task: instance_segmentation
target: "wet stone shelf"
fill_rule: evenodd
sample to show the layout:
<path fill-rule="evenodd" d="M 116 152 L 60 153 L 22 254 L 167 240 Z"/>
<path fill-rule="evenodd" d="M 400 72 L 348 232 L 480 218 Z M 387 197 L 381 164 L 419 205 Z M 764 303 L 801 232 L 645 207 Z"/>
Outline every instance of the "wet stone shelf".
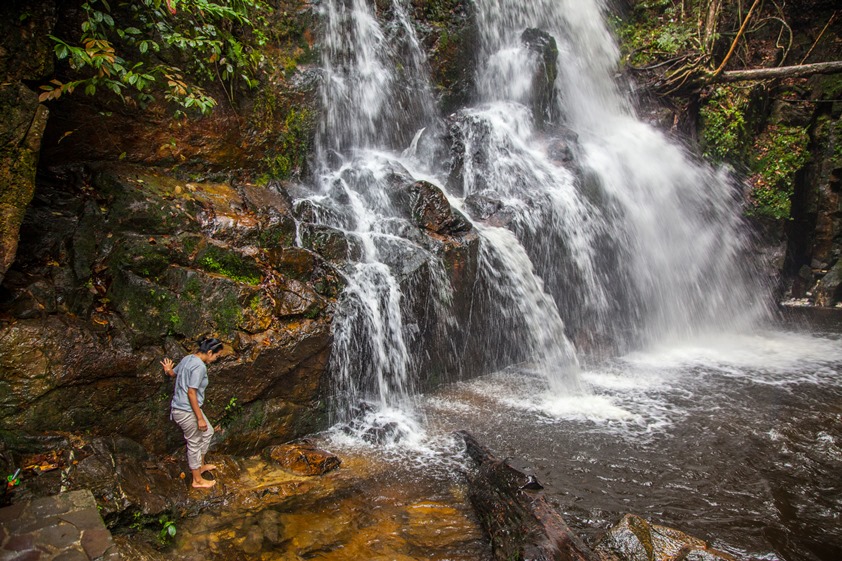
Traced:
<path fill-rule="evenodd" d="M 19 503 L 0 509 L 0 561 L 121 561 L 121 556 L 98 512 L 95 499 L 89 490 L 80 490 Z"/>

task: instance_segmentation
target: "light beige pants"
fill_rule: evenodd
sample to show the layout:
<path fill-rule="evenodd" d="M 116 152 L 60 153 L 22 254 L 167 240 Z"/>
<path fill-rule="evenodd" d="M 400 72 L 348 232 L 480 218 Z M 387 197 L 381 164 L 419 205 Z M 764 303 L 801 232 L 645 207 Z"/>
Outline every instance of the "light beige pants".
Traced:
<path fill-rule="evenodd" d="M 214 429 L 202 410 L 202 414 L 208 427 L 205 431 L 198 430 L 198 423 L 196 415 L 191 411 L 185 411 L 177 409 L 171 409 L 171 417 L 182 429 L 187 446 L 187 459 L 189 468 L 192 470 L 201 468 L 204 457 L 208 450 L 214 431 Z"/>

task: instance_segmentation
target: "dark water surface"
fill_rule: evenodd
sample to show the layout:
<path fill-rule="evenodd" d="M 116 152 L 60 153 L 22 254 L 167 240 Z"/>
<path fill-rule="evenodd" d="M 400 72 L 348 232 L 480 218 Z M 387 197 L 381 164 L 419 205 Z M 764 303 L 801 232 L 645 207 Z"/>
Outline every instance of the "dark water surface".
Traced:
<path fill-rule="evenodd" d="M 523 368 L 452 386 L 424 400 L 431 432 L 465 428 L 498 454 L 536 474 L 570 525 L 591 542 L 628 512 L 700 537 L 740 557 L 794 561 L 833 561 L 842 559 L 842 342 L 839 335 L 820 336 L 788 333 L 764 333 L 755 335 L 731 336 L 662 347 L 582 370 L 582 379 L 591 389 L 589 395 L 559 397 L 546 395 L 542 381 Z"/>

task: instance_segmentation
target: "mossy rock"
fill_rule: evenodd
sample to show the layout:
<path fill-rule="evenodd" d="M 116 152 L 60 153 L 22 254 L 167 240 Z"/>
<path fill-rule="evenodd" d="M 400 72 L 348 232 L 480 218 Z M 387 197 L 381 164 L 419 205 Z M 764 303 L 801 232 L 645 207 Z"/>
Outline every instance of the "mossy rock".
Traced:
<path fill-rule="evenodd" d="M 94 186 L 98 193 L 106 198 L 105 206 L 108 210 L 108 225 L 115 231 L 125 231 L 140 232 L 151 235 L 171 235 L 183 232 L 197 232 L 201 229 L 195 217 L 199 209 L 198 203 L 190 198 L 175 198 L 176 191 L 181 188 L 179 182 L 173 178 L 149 174 L 141 176 L 130 177 L 111 173 L 100 173 L 95 176 Z"/>
<path fill-rule="evenodd" d="M 217 246 L 209 243 L 204 248 L 200 249 L 194 261 L 195 266 L 209 272 L 221 275 L 240 283 L 252 285 L 260 284 L 262 277 L 262 271 L 253 259 L 242 255 L 235 251 Z"/>
<path fill-rule="evenodd" d="M 113 270 L 127 270 L 147 279 L 157 279 L 171 264 L 183 264 L 185 260 L 183 253 L 173 246 L 168 237 L 154 237 L 138 234 L 128 234 L 123 236 L 117 241 L 113 250 L 108 259 L 109 267 Z"/>
<path fill-rule="evenodd" d="M 143 345 L 154 344 L 173 332 L 179 331 L 182 320 L 179 315 L 179 294 L 127 270 L 116 273 L 108 291 L 107 296 L 111 304 L 132 331 L 135 345 Z"/>

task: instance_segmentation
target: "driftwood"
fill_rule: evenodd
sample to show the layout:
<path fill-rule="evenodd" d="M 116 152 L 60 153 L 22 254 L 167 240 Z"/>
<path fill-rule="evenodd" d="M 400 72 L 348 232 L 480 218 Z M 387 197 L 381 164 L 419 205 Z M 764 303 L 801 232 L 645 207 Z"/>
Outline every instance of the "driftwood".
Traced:
<path fill-rule="evenodd" d="M 462 437 L 467 445 L 467 452 L 478 465 L 477 473 L 469 476 L 469 496 L 477 515 L 490 538 L 495 558 L 503 560 L 556 561 L 595 561 L 599 559 L 567 525 L 561 516 L 549 503 L 541 491 L 541 487 L 537 480 L 497 458 L 465 431 L 458 431 L 457 435 Z"/>

